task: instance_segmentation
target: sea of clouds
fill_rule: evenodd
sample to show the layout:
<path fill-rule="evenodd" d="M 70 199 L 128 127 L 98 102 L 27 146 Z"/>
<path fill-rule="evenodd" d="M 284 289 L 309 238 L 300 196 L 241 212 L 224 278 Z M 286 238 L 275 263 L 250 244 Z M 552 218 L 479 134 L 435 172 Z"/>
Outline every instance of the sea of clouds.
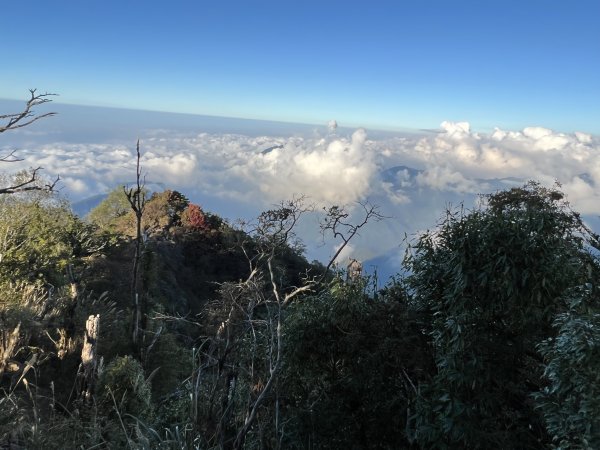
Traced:
<path fill-rule="evenodd" d="M 558 180 L 574 209 L 589 217 L 600 215 L 600 138 L 584 133 L 562 133 L 541 127 L 529 127 L 516 131 L 496 129 L 485 133 L 473 131 L 467 122 L 443 122 L 437 130 L 420 132 L 387 134 L 360 129 L 341 129 L 333 122 L 286 135 L 280 132 L 262 134 L 214 132 L 197 129 L 151 128 L 140 131 L 143 170 L 148 181 L 183 192 L 193 201 L 212 211 L 232 219 L 239 217 L 248 218 L 282 200 L 305 195 L 317 210 L 333 204 L 354 205 L 368 200 L 379 205 L 387 220 L 373 224 L 348 248 L 343 257 L 353 255 L 365 260 L 387 257 L 388 263 L 397 266 L 401 257 L 399 247 L 404 235 L 433 226 L 448 204 L 464 201 L 467 207 L 472 205 L 477 195 L 520 184 L 532 178 L 550 186 Z M 110 191 L 117 185 L 132 181 L 135 173 L 135 142 L 111 138 L 96 142 L 68 139 L 56 140 L 56 133 L 48 132 L 45 141 L 32 129 L 23 131 L 5 146 L 0 139 L 0 152 L 5 153 L 16 148 L 23 162 L 4 165 L 12 171 L 22 168 L 42 166 L 49 176 L 60 174 L 64 194 L 74 202 Z M 335 241 L 319 248 L 318 217 L 301 228 L 311 256 L 325 259 L 335 248 Z M 359 215 L 361 207 L 353 210 Z"/>

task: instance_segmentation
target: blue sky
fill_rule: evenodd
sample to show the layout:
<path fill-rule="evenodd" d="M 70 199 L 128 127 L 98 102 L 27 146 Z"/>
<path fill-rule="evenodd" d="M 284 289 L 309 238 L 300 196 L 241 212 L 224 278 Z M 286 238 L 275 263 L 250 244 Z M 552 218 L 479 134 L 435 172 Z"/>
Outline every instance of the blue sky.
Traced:
<path fill-rule="evenodd" d="M 580 0 L 460 1 L 271 1 L 147 1 L 42 0 L 5 3 L 1 8 L 0 27 L 3 42 L 0 76 L 0 98 L 23 98 L 31 87 L 59 93 L 61 102 L 94 105 L 312 123 L 336 119 L 341 125 L 388 129 L 413 128 L 436 128 L 443 120 L 469 121 L 475 129 L 489 130 L 496 126 L 514 129 L 537 125 L 568 132 L 576 130 L 600 134 L 600 2 Z"/>

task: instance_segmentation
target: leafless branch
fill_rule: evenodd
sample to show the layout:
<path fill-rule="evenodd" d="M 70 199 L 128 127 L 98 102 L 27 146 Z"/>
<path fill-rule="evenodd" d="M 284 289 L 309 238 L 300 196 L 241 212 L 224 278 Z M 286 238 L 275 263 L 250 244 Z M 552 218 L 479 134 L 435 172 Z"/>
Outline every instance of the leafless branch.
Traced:
<path fill-rule="evenodd" d="M 4 125 L 0 125 L 0 133 L 20 128 L 27 126 L 40 119 L 52 116 L 56 114 L 55 112 L 50 112 L 38 115 L 33 111 L 33 108 L 40 105 L 51 101 L 49 97 L 57 95 L 49 93 L 37 94 L 37 89 L 30 89 L 30 97 L 22 111 L 17 113 L 0 115 L 0 121 L 5 121 Z"/>
<path fill-rule="evenodd" d="M 330 231 L 333 237 L 342 241 L 340 246 L 327 265 L 324 274 L 326 274 L 334 263 L 343 250 L 348 244 L 368 222 L 373 221 L 377 222 L 387 218 L 380 213 L 378 206 L 367 202 L 357 202 L 363 210 L 362 219 L 355 223 L 351 221 L 350 213 L 343 207 L 337 206 L 333 206 L 328 209 L 323 208 L 326 213 L 325 217 L 321 224 L 321 229 L 323 237 Z"/>
<path fill-rule="evenodd" d="M 275 319 L 275 334 L 269 348 L 269 368 L 267 381 L 259 392 L 257 397 L 249 406 L 243 425 L 238 431 L 233 447 L 237 450 L 243 449 L 246 437 L 257 417 L 258 411 L 272 389 L 276 382 L 282 361 L 282 303 L 278 285 L 275 281 L 275 276 L 272 265 L 272 254 L 267 261 L 269 276 L 276 307 L 275 318 L 268 308 L 270 329 L 273 329 L 273 319 Z"/>
<path fill-rule="evenodd" d="M 285 295 L 284 299 L 282 303 L 283 306 L 287 306 L 294 298 L 301 294 L 305 292 L 310 292 L 313 288 L 316 282 L 312 281 L 308 281 L 306 285 L 299 287 L 295 289 L 291 292 Z"/>
<path fill-rule="evenodd" d="M 265 211 L 258 217 L 257 223 L 253 231 L 258 240 L 261 244 L 265 245 L 271 250 L 275 249 L 284 245 L 296 245 L 294 230 L 301 216 L 307 212 L 314 210 L 313 205 L 306 205 L 306 197 L 301 196 L 290 200 L 284 201 L 277 205 L 277 208 Z"/>
<path fill-rule="evenodd" d="M 220 283 L 220 300 L 208 303 L 203 313 L 211 325 L 201 324 L 202 329 L 209 331 L 206 339 L 194 353 L 195 367 L 189 379 L 192 390 L 192 413 L 194 430 L 207 427 L 208 440 L 221 448 L 243 449 L 248 435 L 254 429 L 264 430 L 263 416 L 271 411 L 275 414 L 275 437 L 281 442 L 285 422 L 281 417 L 278 387 L 284 354 L 286 308 L 316 286 L 316 280 L 305 278 L 298 287 L 283 285 L 278 260 L 280 254 L 285 252 L 295 238 L 294 231 L 302 214 L 312 209 L 304 205 L 303 198 L 281 203 L 279 207 L 265 212 L 251 225 L 244 227 L 245 233 L 239 233 L 237 245 L 242 249 L 247 261 L 248 275 L 237 282 Z M 207 399 L 203 410 L 198 400 L 203 391 Z M 180 318 L 157 315 L 153 317 L 165 320 L 184 320 Z"/>
<path fill-rule="evenodd" d="M 0 134 L 9 130 L 13 130 L 27 126 L 40 119 L 56 115 L 55 111 L 37 115 L 33 109 L 35 107 L 51 101 L 50 97 L 56 95 L 48 93 L 41 94 L 37 94 L 36 89 L 30 89 L 30 97 L 22 111 L 16 113 L 0 115 L 0 130 Z M 32 171 L 28 179 L 15 183 L 9 187 L 0 188 L 0 194 L 10 194 L 29 191 L 53 191 L 60 178 L 58 176 L 53 182 L 42 185 L 38 184 L 38 172 L 42 169 L 38 167 Z M 24 160 L 15 155 L 15 150 L 0 156 L 0 162 L 18 162 Z"/>
<path fill-rule="evenodd" d="M 14 150 L 9 153 L 0 157 L 0 162 L 18 162 L 23 161 L 23 158 L 20 158 L 15 155 L 16 151 L 17 150 Z"/>
<path fill-rule="evenodd" d="M 31 171 L 31 172 L 26 180 L 18 182 L 8 187 L 0 188 L 0 194 L 12 194 L 21 192 L 34 191 L 46 191 L 50 192 L 54 190 L 56 185 L 61 180 L 59 175 L 54 181 L 41 185 L 36 183 L 38 180 L 38 173 L 43 168 L 39 167 Z"/>

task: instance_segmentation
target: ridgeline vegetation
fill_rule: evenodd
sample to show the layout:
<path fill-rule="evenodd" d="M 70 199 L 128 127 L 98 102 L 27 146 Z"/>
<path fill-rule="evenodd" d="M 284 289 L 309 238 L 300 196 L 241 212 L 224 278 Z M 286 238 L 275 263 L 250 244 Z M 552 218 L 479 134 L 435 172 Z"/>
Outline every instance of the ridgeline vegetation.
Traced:
<path fill-rule="evenodd" d="M 38 170 L 12 177 L 0 194 L 0 448 L 13 449 L 485 449 L 600 449 L 600 290 L 599 239 L 570 208 L 558 186 L 547 188 L 534 182 L 482 197 L 481 205 L 472 210 L 450 210 L 435 228 L 412 241 L 405 259 L 406 275 L 391 279 L 384 289 L 374 291 L 368 277 L 344 274 L 330 261 L 326 264 L 306 261 L 294 231 L 300 218 L 309 208 L 304 199 L 293 199 L 261 214 L 253 223 L 235 227 L 173 190 L 152 193 L 143 186 L 138 158 L 136 185 L 117 188 L 85 218 L 77 217 L 53 190 L 56 182 L 44 182 Z M 322 229 L 346 245 L 360 228 L 383 218 L 374 206 L 363 204 L 364 216 L 353 223 L 340 205 L 326 209 Z M 7 123 L 0 132 L 35 121 L 32 108 L 47 100 L 34 92 L 24 112 L 0 116 Z M 15 160 L 13 152 L 0 161 Z"/>

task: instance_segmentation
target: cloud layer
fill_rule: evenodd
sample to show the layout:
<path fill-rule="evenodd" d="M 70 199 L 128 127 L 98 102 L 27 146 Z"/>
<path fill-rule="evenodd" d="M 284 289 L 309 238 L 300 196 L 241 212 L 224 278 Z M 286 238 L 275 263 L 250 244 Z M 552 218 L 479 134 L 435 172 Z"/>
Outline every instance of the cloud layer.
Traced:
<path fill-rule="evenodd" d="M 167 130 L 147 131 L 141 139 L 142 163 L 148 181 L 160 183 L 188 194 L 192 200 L 202 204 L 210 198 L 212 209 L 219 213 L 227 204 L 242 205 L 249 211 L 258 211 L 280 200 L 304 194 L 319 206 L 351 203 L 369 198 L 382 205 L 385 214 L 393 216 L 392 225 L 379 226 L 375 236 L 364 237 L 352 247 L 364 257 L 376 255 L 398 242 L 400 231 L 413 231 L 433 223 L 448 201 L 456 201 L 533 178 L 549 185 L 559 180 L 575 210 L 590 215 L 600 215 L 600 139 L 585 133 L 564 134 L 540 127 L 528 127 L 518 131 L 496 129 L 489 133 L 474 132 L 466 122 L 445 122 L 434 132 L 373 138 L 364 130 L 343 131 L 332 121 L 321 129 L 287 137 L 272 135 L 255 136 L 221 133 L 197 133 Z M 69 143 L 52 141 L 49 134 L 47 143 L 25 146 L 18 153 L 25 161 L 0 167 L 12 171 L 22 168 L 42 166 L 49 176 L 61 174 L 65 191 L 71 199 L 77 200 L 108 191 L 117 185 L 132 181 L 135 173 L 134 145 L 128 142 Z M 0 155 L 11 150 L 5 146 Z"/>

